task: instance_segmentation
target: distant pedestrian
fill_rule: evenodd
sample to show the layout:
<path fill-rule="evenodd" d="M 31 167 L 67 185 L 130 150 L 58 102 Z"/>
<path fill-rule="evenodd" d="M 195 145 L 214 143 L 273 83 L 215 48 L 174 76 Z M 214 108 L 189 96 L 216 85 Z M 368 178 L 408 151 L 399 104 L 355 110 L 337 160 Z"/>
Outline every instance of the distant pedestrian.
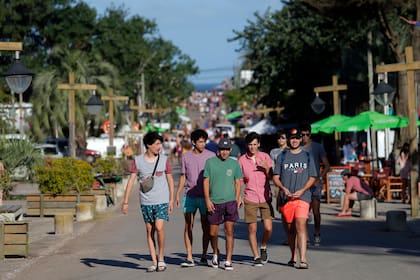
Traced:
<path fill-rule="evenodd" d="M 274 213 L 272 205 L 272 195 L 269 181 L 272 175 L 272 163 L 269 154 L 259 151 L 261 136 L 254 131 L 245 136 L 245 141 L 247 145 L 247 152 L 239 158 L 239 162 L 243 175 L 243 180 L 245 184 L 244 195 L 244 213 L 245 221 L 248 225 L 248 239 L 254 259 L 254 266 L 261 266 L 268 262 L 267 246 L 272 234 L 272 221 L 274 217 Z M 258 213 L 259 211 L 263 226 L 263 230 L 260 250 L 258 251 L 257 231 Z"/>
<path fill-rule="evenodd" d="M 242 172 L 237 161 L 229 157 L 233 143 L 228 139 L 221 139 L 218 144 L 218 152 L 217 157 L 210 158 L 206 162 L 204 170 L 204 195 L 208 212 L 208 219 L 210 226 L 210 237 L 213 250 L 213 256 L 211 262 L 211 267 L 218 268 L 220 252 L 218 246 L 219 225 L 223 223 L 224 227 L 226 243 L 226 260 L 224 266 L 225 270 L 233 270 L 232 261 L 232 257 L 234 245 L 234 223 L 239 219 L 238 208 L 243 204 L 240 196 Z"/>
<path fill-rule="evenodd" d="M 277 141 L 278 147 L 274 148 L 270 151 L 270 158 L 271 158 L 273 162 L 273 166 L 275 166 L 277 159 L 280 154 L 287 149 L 288 149 L 287 140 L 287 135 L 286 131 L 282 130 L 278 130 L 276 134 Z"/>
<path fill-rule="evenodd" d="M 300 257 L 300 263 L 297 268 L 305 269 L 309 268 L 306 255 L 307 247 L 307 221 L 309 212 L 311 197 L 310 188 L 314 183 L 317 176 L 318 176 L 312 156 L 301 148 L 302 135 L 298 129 L 291 129 L 288 135 L 289 145 L 290 149 L 283 154 L 281 160 L 276 163 L 273 173 L 273 182 L 282 192 L 284 201 L 280 207 L 284 221 L 287 223 L 288 235 L 288 242 L 291 253 L 291 257 L 287 266 L 296 266 L 297 259 L 296 244 Z"/>
<path fill-rule="evenodd" d="M 131 169 L 131 174 L 127 184 L 121 209 L 124 214 L 128 214 L 128 202 L 130 193 L 137 176 L 140 184 L 140 204 L 142 213 L 146 228 L 147 240 L 149 251 L 153 264 L 147 270 L 147 272 L 162 271 L 166 270 L 166 264 L 164 258 L 165 230 L 165 221 L 169 220 L 168 214 L 172 214 L 173 206 L 174 183 L 172 175 L 172 169 L 166 156 L 160 153 L 162 146 L 163 138 L 156 132 L 149 132 L 144 136 L 143 141 L 146 151 L 145 153 L 135 157 Z M 158 252 L 156 247 L 155 234 L 157 237 Z"/>
<path fill-rule="evenodd" d="M 398 157 L 396 162 L 397 164 L 400 168 L 400 172 L 399 172 L 402 183 L 402 195 L 401 199 L 404 204 L 407 200 L 409 204 L 411 202 L 410 197 L 411 199 L 410 192 L 410 182 L 411 162 L 409 158 L 409 143 L 404 143 L 403 147 L 401 149 Z"/>
<path fill-rule="evenodd" d="M 197 210 L 200 212 L 200 216 L 202 232 L 202 253 L 200 261 L 202 263 L 207 263 L 207 251 L 210 239 L 209 234 L 209 227 L 206 204 L 204 199 L 203 184 L 203 177 L 204 167 L 207 159 L 215 156 L 216 154 L 204 148 L 208 137 L 207 132 L 201 129 L 196 129 L 191 134 L 191 141 L 193 146 L 193 150 L 187 152 L 182 155 L 181 166 L 181 174 L 176 195 L 176 206 L 180 207 L 181 203 L 180 198 L 180 194 L 184 189 L 184 197 L 182 201 L 185 222 L 184 235 L 184 240 L 187 253 L 187 257 L 185 262 L 181 263 L 181 267 L 193 267 L 195 264 L 192 253 L 193 237 L 193 229 L 195 217 Z"/>

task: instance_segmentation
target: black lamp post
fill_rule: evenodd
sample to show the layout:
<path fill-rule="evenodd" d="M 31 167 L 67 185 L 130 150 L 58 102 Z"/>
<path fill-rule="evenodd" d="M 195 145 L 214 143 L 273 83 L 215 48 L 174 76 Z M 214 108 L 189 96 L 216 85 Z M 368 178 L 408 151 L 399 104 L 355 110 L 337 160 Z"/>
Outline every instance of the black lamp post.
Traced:
<path fill-rule="evenodd" d="M 94 94 L 86 103 L 87 109 L 90 115 L 95 115 L 99 114 L 102 109 L 103 105 L 104 105 L 103 101 Z"/>
<path fill-rule="evenodd" d="M 8 85 L 12 92 L 19 94 L 19 105 L 20 109 L 19 124 L 19 131 L 22 136 L 23 134 L 23 110 L 22 106 L 23 102 L 23 94 L 29 87 L 32 81 L 33 72 L 27 69 L 25 65 L 21 63 L 17 54 L 17 57 L 13 63 L 7 71 L 3 75 L 5 78 Z"/>

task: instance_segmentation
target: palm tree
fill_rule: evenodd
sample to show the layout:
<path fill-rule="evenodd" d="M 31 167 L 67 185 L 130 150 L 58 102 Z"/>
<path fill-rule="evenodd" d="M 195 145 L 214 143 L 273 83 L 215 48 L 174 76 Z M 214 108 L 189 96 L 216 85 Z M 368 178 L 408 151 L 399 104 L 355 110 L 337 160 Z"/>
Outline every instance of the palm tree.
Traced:
<path fill-rule="evenodd" d="M 33 83 L 33 94 L 31 100 L 33 104 L 33 128 L 34 138 L 41 140 L 47 135 L 56 137 L 65 135 L 68 128 L 68 94 L 56 88 L 59 83 L 68 83 L 68 73 L 72 71 L 74 73 L 76 83 L 84 83 L 97 84 L 99 95 L 106 93 L 110 87 L 117 88 L 119 84 L 117 71 L 115 67 L 103 60 L 100 56 L 78 50 L 73 50 L 57 48 L 51 52 L 50 58 L 52 66 L 47 69 L 36 76 Z M 85 134 L 87 123 L 89 119 L 85 104 L 91 95 L 84 92 L 76 93 L 75 97 L 76 135 L 76 139 L 85 139 Z M 100 116 L 96 116 L 96 120 L 104 117 L 103 112 Z"/>

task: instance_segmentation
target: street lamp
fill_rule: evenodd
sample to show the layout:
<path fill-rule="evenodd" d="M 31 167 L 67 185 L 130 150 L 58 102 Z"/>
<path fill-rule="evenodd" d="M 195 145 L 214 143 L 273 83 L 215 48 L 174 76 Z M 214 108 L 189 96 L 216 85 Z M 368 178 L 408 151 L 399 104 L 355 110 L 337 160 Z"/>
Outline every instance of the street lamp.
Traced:
<path fill-rule="evenodd" d="M 103 101 L 99 98 L 97 96 L 94 91 L 94 93 L 93 96 L 88 100 L 86 104 L 88 112 L 91 115 L 95 115 L 99 114 L 102 109 L 103 105 L 104 105 Z"/>
<path fill-rule="evenodd" d="M 392 101 L 395 93 L 395 89 L 389 85 L 387 83 L 385 80 L 381 79 L 374 91 L 373 93 L 376 101 L 381 105 L 383 106 L 385 115 L 389 115 L 389 105 Z M 385 130 L 385 159 L 388 159 L 390 146 L 389 148 L 389 145 L 390 140 L 389 137 L 390 129 L 388 128 L 386 129 Z"/>
<path fill-rule="evenodd" d="M 16 51 L 16 59 L 7 71 L 2 75 L 6 77 L 5 78 L 8 85 L 12 92 L 19 94 L 19 115 L 20 113 L 19 120 L 20 120 L 19 125 L 19 130 L 21 135 L 23 135 L 23 94 L 29 87 L 31 83 L 33 75 L 33 72 L 26 68 L 25 65 L 20 62 L 19 55 L 19 51 Z"/>
<path fill-rule="evenodd" d="M 317 114 L 318 114 L 322 113 L 325 109 L 325 101 L 324 101 L 319 97 L 319 93 L 316 93 L 316 97 L 312 103 L 311 102 L 311 107 L 313 111 Z"/>

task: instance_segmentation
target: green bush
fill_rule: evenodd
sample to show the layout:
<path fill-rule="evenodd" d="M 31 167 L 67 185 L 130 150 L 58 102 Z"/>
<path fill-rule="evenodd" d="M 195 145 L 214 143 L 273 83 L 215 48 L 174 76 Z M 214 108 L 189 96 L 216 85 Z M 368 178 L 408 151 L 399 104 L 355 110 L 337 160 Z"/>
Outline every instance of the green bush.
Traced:
<path fill-rule="evenodd" d="M 95 171 L 97 174 L 108 175 L 121 175 L 123 174 L 123 170 L 122 166 L 121 161 L 116 159 L 113 157 L 108 157 L 104 158 L 99 158 L 93 163 L 93 167 Z"/>
<path fill-rule="evenodd" d="M 65 194 L 73 191 L 77 193 L 81 193 L 89 189 L 91 185 L 95 180 L 93 173 L 93 169 L 89 164 L 84 161 L 66 157 L 52 160 L 50 165 L 45 167 L 38 167 L 36 170 L 36 180 L 39 185 L 39 189 L 41 193 L 58 194 Z"/>

